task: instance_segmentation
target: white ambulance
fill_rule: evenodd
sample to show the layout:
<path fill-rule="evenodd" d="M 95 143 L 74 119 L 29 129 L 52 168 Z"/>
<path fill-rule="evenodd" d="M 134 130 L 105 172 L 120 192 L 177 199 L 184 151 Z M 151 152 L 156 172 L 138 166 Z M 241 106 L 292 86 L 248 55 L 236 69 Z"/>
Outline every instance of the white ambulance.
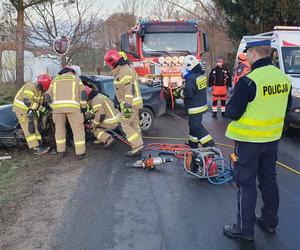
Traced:
<path fill-rule="evenodd" d="M 276 26 L 273 31 L 252 36 L 244 36 L 240 43 L 237 55 L 245 49 L 246 45 L 246 41 L 252 40 L 263 39 L 261 40 L 270 39 L 271 41 L 272 50 L 271 57 L 274 65 L 281 69 L 281 71 L 287 75 L 291 79 L 292 85 L 292 107 L 286 118 L 286 123 L 287 127 L 293 127 L 300 128 L 300 27 L 288 26 Z"/>

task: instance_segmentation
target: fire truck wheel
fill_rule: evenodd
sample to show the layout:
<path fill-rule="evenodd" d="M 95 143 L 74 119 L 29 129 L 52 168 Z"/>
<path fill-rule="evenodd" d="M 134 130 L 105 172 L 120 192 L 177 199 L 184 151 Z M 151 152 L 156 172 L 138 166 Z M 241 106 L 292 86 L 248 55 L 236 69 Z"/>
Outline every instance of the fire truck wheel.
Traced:
<path fill-rule="evenodd" d="M 140 125 L 142 132 L 146 133 L 151 130 L 152 127 L 154 123 L 154 116 L 153 112 L 149 109 L 148 108 L 144 108 L 140 110 Z"/>

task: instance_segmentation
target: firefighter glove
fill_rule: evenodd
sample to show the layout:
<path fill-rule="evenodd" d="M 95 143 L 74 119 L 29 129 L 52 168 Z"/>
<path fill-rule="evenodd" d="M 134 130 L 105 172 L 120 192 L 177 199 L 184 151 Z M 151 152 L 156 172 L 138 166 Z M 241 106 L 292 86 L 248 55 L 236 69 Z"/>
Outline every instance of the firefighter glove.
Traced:
<path fill-rule="evenodd" d="M 128 119 L 131 117 L 132 113 L 132 109 L 130 108 L 124 108 L 124 117 Z"/>
<path fill-rule="evenodd" d="M 178 88 L 174 90 L 173 94 L 175 98 L 179 98 L 182 96 L 180 94 L 181 90 L 182 89 Z"/>

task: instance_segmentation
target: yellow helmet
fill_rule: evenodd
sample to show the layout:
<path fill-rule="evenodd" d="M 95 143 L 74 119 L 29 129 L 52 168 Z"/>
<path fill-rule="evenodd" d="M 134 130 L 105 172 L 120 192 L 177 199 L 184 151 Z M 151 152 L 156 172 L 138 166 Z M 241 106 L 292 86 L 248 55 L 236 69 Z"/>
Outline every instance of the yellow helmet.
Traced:
<path fill-rule="evenodd" d="M 121 51 L 119 51 L 119 54 L 126 60 L 128 60 L 128 58 L 125 52 Z"/>

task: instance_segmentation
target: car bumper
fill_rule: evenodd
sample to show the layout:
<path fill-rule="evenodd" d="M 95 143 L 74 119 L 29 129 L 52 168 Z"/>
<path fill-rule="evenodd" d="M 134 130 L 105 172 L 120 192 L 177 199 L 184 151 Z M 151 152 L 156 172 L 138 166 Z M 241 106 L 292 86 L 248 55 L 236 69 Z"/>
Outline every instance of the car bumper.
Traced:
<path fill-rule="evenodd" d="M 287 114 L 286 121 L 290 127 L 299 128 L 300 128 L 300 98 L 293 98 L 292 101 L 292 107 L 289 113 Z"/>

